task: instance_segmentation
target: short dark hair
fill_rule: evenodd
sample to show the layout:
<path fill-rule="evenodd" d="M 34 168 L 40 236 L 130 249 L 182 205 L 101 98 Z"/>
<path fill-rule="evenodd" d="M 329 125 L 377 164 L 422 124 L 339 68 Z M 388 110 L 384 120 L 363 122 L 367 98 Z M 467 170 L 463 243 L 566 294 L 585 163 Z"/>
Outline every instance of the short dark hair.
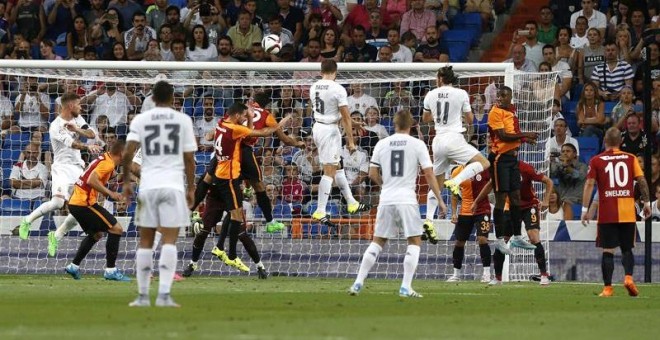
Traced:
<path fill-rule="evenodd" d="M 62 106 L 72 101 L 80 99 L 80 98 L 76 93 L 72 93 L 66 92 L 68 93 L 64 93 L 61 98 L 61 104 Z"/>
<path fill-rule="evenodd" d="M 321 73 L 324 74 L 329 74 L 336 73 L 338 67 L 336 61 L 332 59 L 324 59 L 321 64 Z"/>
<path fill-rule="evenodd" d="M 547 44 L 543 46 L 542 51 L 547 50 L 545 49 L 550 49 L 554 51 L 555 50 L 555 46 L 554 46 L 550 44 Z"/>
<path fill-rule="evenodd" d="M 146 14 L 142 11 L 135 11 L 137 12 L 133 13 L 132 17 L 132 21 L 134 21 L 136 17 L 137 17 L 141 16 L 146 18 Z"/>
<path fill-rule="evenodd" d="M 253 100 L 262 108 L 264 108 L 272 101 L 270 92 L 263 91 L 265 92 L 260 92 L 255 94 Z"/>
<path fill-rule="evenodd" d="M 534 20 L 529 20 L 525 22 L 525 26 L 528 25 L 534 25 L 537 30 L 538 28 L 538 23 Z"/>
<path fill-rule="evenodd" d="M 164 104 L 169 103 L 172 101 L 174 93 L 174 89 L 172 85 L 166 81 L 162 80 L 157 82 L 156 82 L 154 86 L 152 91 L 153 97 L 152 96 L 153 101 L 157 104 Z"/>
<path fill-rule="evenodd" d="M 186 42 L 184 40 L 178 39 L 174 39 L 171 43 L 170 47 L 172 47 L 176 44 L 180 44 L 184 46 L 185 49 L 186 45 Z"/>
<path fill-rule="evenodd" d="M 570 143 L 566 143 L 562 145 L 562 149 L 564 147 L 568 147 L 572 149 L 573 151 L 573 152 L 577 153 L 577 149 L 574 144 Z"/>
<path fill-rule="evenodd" d="M 85 46 L 84 49 L 84 54 L 91 53 L 97 54 L 97 51 L 95 47 L 93 46 Z"/>
<path fill-rule="evenodd" d="M 366 28 L 365 30 L 364 26 L 360 25 L 357 25 L 353 27 L 353 30 L 358 31 L 366 32 Z"/>
<path fill-rule="evenodd" d="M 224 35 L 218 38 L 218 42 L 222 40 L 225 40 L 229 42 L 230 46 L 233 46 L 233 42 L 231 38 L 232 37 L 226 36 L 228 35 Z"/>
<path fill-rule="evenodd" d="M 180 16 L 180 8 L 178 6 L 174 5 L 169 5 L 166 9 L 166 15 L 170 13 L 172 11 L 176 11 Z"/>
<path fill-rule="evenodd" d="M 455 74 L 453 70 L 453 67 L 448 65 L 441 68 L 437 71 L 437 75 L 438 79 L 441 79 L 444 84 L 454 84 L 458 83 L 458 78 Z"/>
<path fill-rule="evenodd" d="M 618 47 L 615 40 L 611 39 L 607 39 L 603 45 L 604 46 L 608 46 L 613 45 Z"/>
<path fill-rule="evenodd" d="M 553 125 L 557 123 L 559 121 L 563 122 L 566 126 L 567 125 L 567 121 L 563 118 L 558 118 L 554 120 Z"/>
<path fill-rule="evenodd" d="M 238 102 L 234 102 L 229 108 L 227 112 L 228 115 L 242 114 L 246 109 L 247 111 L 247 107 L 245 104 Z"/>
<path fill-rule="evenodd" d="M 268 19 L 268 23 L 270 23 L 276 21 L 277 21 L 281 23 L 283 22 L 282 17 L 278 14 L 271 16 L 269 20 Z"/>

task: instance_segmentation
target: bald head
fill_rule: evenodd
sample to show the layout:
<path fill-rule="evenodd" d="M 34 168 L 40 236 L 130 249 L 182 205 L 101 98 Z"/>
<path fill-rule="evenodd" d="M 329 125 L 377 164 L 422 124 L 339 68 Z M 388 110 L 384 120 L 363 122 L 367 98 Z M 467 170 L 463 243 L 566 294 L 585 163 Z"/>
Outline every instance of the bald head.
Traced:
<path fill-rule="evenodd" d="M 618 128 L 614 127 L 610 127 L 606 132 L 604 137 L 604 141 L 606 148 L 618 148 L 620 145 L 622 141 L 621 132 Z"/>

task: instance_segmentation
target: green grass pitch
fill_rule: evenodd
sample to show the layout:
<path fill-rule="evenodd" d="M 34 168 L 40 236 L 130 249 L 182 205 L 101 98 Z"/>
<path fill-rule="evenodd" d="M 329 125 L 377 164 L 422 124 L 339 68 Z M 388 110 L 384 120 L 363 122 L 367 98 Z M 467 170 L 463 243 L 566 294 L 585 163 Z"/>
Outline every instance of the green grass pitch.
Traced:
<path fill-rule="evenodd" d="M 0 339 L 222 339 L 561 339 L 656 339 L 660 330 L 657 319 L 660 314 L 660 285 L 640 285 L 640 297 L 629 298 L 620 284 L 615 287 L 615 298 L 597 298 L 601 285 L 558 283 L 545 287 L 532 283 L 510 283 L 492 288 L 472 281 L 455 284 L 426 280 L 413 281 L 414 288 L 425 296 L 421 299 L 400 299 L 397 294 L 400 280 L 368 280 L 361 296 L 351 297 L 345 292 L 353 281 L 346 279 L 293 278 L 272 277 L 264 281 L 251 277 L 193 277 L 173 285 L 172 295 L 183 307 L 179 309 L 146 308 L 140 309 L 126 307 L 135 296 L 136 283 L 105 282 L 101 277 L 87 276 L 77 282 L 64 275 L 18 276 L 0 275 Z M 153 280 L 152 296 L 159 281 Z"/>

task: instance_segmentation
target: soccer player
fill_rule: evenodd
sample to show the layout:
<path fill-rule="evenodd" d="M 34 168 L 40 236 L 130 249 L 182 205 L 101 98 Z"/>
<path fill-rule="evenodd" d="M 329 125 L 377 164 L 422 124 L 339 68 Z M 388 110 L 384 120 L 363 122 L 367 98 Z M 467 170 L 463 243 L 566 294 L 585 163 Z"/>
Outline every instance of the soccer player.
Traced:
<path fill-rule="evenodd" d="M 66 93 L 61 98 L 61 111 L 59 115 L 51 124 L 49 128 L 49 133 L 54 156 L 51 168 L 52 182 L 52 197 L 50 201 L 43 203 L 21 221 L 19 229 L 19 237 L 24 240 L 28 238 L 32 222 L 49 212 L 63 208 L 64 204 L 70 197 L 74 185 L 84 170 L 84 162 L 81 157 L 80 150 L 87 150 L 91 153 L 98 153 L 102 149 L 97 145 L 88 145 L 78 140 L 79 136 L 90 138 L 95 138 L 95 134 L 81 115 L 80 97 L 73 93 Z M 56 237 L 60 239 L 78 223 L 73 216 L 69 215 L 56 233 L 49 233 L 49 240 Z"/>
<path fill-rule="evenodd" d="M 451 222 L 455 224 L 454 232 L 456 239 L 453 251 L 453 275 L 448 278 L 446 282 L 457 282 L 461 280 L 462 273 L 461 272 L 464 255 L 464 249 L 466 242 L 469 238 L 472 230 L 476 228 L 477 241 L 483 268 L 483 272 L 481 282 L 490 282 L 491 277 L 490 273 L 491 257 L 490 248 L 488 244 L 488 237 L 491 227 L 491 208 L 488 200 L 476 201 L 477 196 L 488 184 L 490 180 L 489 172 L 485 170 L 472 178 L 460 183 L 461 195 L 461 207 L 459 212 L 457 209 L 458 198 L 453 194 L 451 203 L 452 211 Z M 464 170 L 464 166 L 460 165 L 452 171 L 452 178 L 458 175 Z"/>
<path fill-rule="evenodd" d="M 456 195 L 460 194 L 460 184 L 464 181 L 472 178 L 481 172 L 489 168 L 490 163 L 479 151 L 465 140 L 463 122 L 470 125 L 473 120 L 469 96 L 465 90 L 453 86 L 459 81 L 451 66 L 446 66 L 439 69 L 437 73 L 437 88 L 430 91 L 424 98 L 424 109 L 422 119 L 425 123 L 433 122 L 435 126 L 435 136 L 432 143 L 433 161 L 433 168 L 440 190 L 446 185 L 452 194 Z M 428 217 L 433 215 L 441 197 L 436 197 L 430 191 L 427 197 L 427 216 L 426 226 L 432 225 Z M 445 177 L 449 172 L 452 161 L 465 165 L 462 171 L 455 177 L 449 180 Z"/>
<path fill-rule="evenodd" d="M 70 213 L 79 223 L 87 235 L 82 241 L 72 262 L 65 267 L 65 271 L 78 281 L 81 277 L 79 267 L 82 261 L 106 231 L 107 235 L 106 248 L 106 266 L 104 276 L 106 280 L 123 281 L 131 281 L 115 267 L 116 259 L 118 254 L 119 244 L 123 229 L 114 216 L 96 202 L 99 193 L 118 201 L 124 199 L 120 193 L 109 190 L 106 185 L 114 173 L 115 168 L 122 159 L 125 143 L 120 140 L 113 144 L 109 151 L 99 156 L 88 167 L 76 182 L 72 195 L 68 203 Z"/>
<path fill-rule="evenodd" d="M 346 146 L 349 152 L 353 153 L 357 149 L 351 134 L 352 128 L 352 123 L 348 106 L 346 89 L 334 81 L 337 75 L 337 63 L 331 59 L 326 59 L 321 62 L 321 73 L 322 79 L 314 83 L 310 89 L 310 98 L 315 122 L 312 129 L 312 135 L 318 150 L 320 162 L 323 167 L 323 174 L 318 187 L 318 203 L 316 211 L 312 214 L 312 218 L 330 226 L 334 226 L 326 212 L 326 207 L 333 185 L 335 181 L 347 203 L 347 209 L 350 214 L 371 210 L 369 206 L 358 202 L 353 196 L 341 162 L 340 155 L 342 151 L 341 138 L 341 133 L 337 124 L 341 120 L 346 136 Z"/>
<path fill-rule="evenodd" d="M 198 260 L 209 232 L 220 220 L 223 211 L 229 211 L 230 219 L 228 230 L 230 243 L 226 260 L 218 247 L 214 248 L 212 252 L 227 264 L 242 271 L 249 271 L 248 267 L 237 257 L 236 248 L 244 219 L 242 207 L 243 198 L 240 183 L 243 163 L 241 157 L 242 153 L 241 146 L 243 138 L 269 136 L 281 128 L 291 117 L 286 117 L 274 126 L 269 126 L 254 131 L 253 116 L 249 109 L 246 105 L 237 102 L 230 107 L 224 120 L 219 121 L 215 136 L 217 166 L 213 177 L 217 178 L 215 187 L 211 190 L 213 197 L 207 195 L 207 204 L 204 216 L 204 231 L 196 236 L 193 246 L 193 258 L 183 274 L 192 273 L 197 267 Z M 247 121 L 247 127 L 242 125 Z M 252 241 L 252 246 L 256 249 Z"/>
<path fill-rule="evenodd" d="M 634 192 L 634 182 L 637 182 L 643 204 L 644 218 L 649 218 L 651 214 L 650 199 L 647 182 L 635 156 L 618 149 L 622 141 L 621 132 L 615 126 L 606 131 L 604 139 L 605 151 L 595 156 L 590 160 L 588 172 L 583 194 L 581 223 L 586 226 L 589 222 L 587 212 L 595 184 L 598 190 L 599 202 L 596 245 L 603 248 L 602 259 L 602 269 L 604 288 L 599 297 L 610 297 L 614 295 L 612 284 L 612 279 L 614 268 L 614 252 L 616 247 L 620 247 L 622 255 L 622 263 L 625 273 L 624 286 L 630 296 L 637 296 L 639 292 L 633 280 L 634 258 L 632 251 L 634 247 L 636 228 L 636 214 Z"/>
<path fill-rule="evenodd" d="M 189 224 L 188 207 L 192 204 L 194 189 L 194 153 L 197 149 L 191 117 L 171 109 L 174 93 L 174 87 L 166 81 L 157 81 L 152 90 L 155 107 L 135 117 L 130 126 L 127 138 L 128 144 L 123 160 L 123 193 L 126 198 L 130 198 L 133 193 L 130 176 L 132 160 L 138 147 L 141 146 L 143 159 L 135 219 L 135 223 L 140 229 L 140 240 L 136 255 L 136 273 L 139 296 L 128 306 L 135 307 L 147 307 L 151 305 L 149 297 L 150 276 L 152 269 L 153 246 L 156 229 L 160 229 L 162 236 L 162 244 L 159 261 L 159 286 L 156 307 L 179 307 L 170 296 L 170 292 L 175 272 L 177 259 L 177 251 L 175 243 L 179 233 L 179 228 Z"/>
<path fill-rule="evenodd" d="M 426 145 L 420 140 L 409 135 L 413 120 L 411 113 L 403 110 L 396 113 L 394 118 L 395 134 L 379 141 L 374 149 L 369 174 L 372 181 L 381 186 L 381 191 L 376 220 L 373 240 L 364 253 L 356 280 L 349 290 L 350 295 L 357 295 L 362 289 L 364 282 L 383 247 L 389 238 L 397 237 L 401 228 L 408 242 L 403 264 L 404 270 L 403 280 L 399 292 L 400 297 L 423 297 L 412 289 L 411 283 L 416 270 L 420 252 L 421 236 L 423 231 L 417 198 L 416 188 L 417 176 L 420 166 L 434 194 L 439 195 L 438 183 L 434 181 L 432 165 Z"/>
<path fill-rule="evenodd" d="M 520 132 L 518 118 L 515 114 L 515 107 L 511 105 L 512 95 L 512 90 L 505 86 L 499 89 L 497 97 L 498 105 L 493 106 L 488 117 L 488 122 L 490 141 L 490 153 L 488 159 L 493 166 L 489 170 L 493 183 L 495 194 L 495 205 L 493 213 L 493 219 L 497 239 L 495 243 L 496 248 L 494 256 L 495 262 L 499 256 L 503 256 L 512 252 L 506 247 L 504 236 L 506 225 L 504 214 L 504 207 L 508 198 L 510 203 L 511 223 L 520 227 L 521 223 L 520 195 L 521 177 L 518 160 L 518 150 L 521 142 L 535 143 L 538 136 L 533 132 Z M 527 242 L 521 239 L 521 245 L 530 246 Z"/>
<path fill-rule="evenodd" d="M 512 233 L 511 245 L 525 249 L 534 250 L 534 254 L 540 273 L 540 285 L 547 285 L 551 283 L 547 270 L 547 263 L 545 255 L 545 250 L 540 239 L 540 211 L 548 208 L 550 194 L 553 189 L 553 183 L 551 179 L 543 174 L 538 172 L 529 164 L 519 160 L 519 166 L 521 177 L 520 202 L 521 215 L 522 223 L 524 223 L 527 235 L 531 243 L 527 242 L 522 242 L 521 230 L 522 226 L 519 222 L 517 225 L 511 222 L 510 226 L 505 233 L 505 241 Z M 501 283 L 502 274 L 505 257 L 503 253 L 496 251 L 494 255 L 495 278 L 489 284 L 496 285 Z M 493 181 L 491 180 L 482 190 L 475 200 L 477 202 L 487 202 L 486 196 L 492 191 Z M 544 198 L 541 203 L 536 196 L 535 191 L 533 186 L 533 182 L 540 182 L 544 184 Z M 531 244 L 527 247 L 525 244 Z"/>

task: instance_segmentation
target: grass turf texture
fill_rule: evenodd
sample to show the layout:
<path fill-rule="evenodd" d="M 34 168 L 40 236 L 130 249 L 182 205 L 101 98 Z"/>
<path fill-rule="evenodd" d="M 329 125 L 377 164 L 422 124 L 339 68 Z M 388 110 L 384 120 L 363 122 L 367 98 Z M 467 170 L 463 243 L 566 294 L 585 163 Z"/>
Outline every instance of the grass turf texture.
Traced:
<path fill-rule="evenodd" d="M 658 335 L 657 317 L 660 313 L 660 285 L 640 285 L 640 298 L 629 298 L 621 284 L 615 287 L 615 298 L 597 298 L 601 285 L 557 283 L 545 288 L 535 283 L 508 283 L 502 286 L 490 287 L 474 282 L 461 282 L 457 284 L 420 280 L 413 282 L 414 288 L 423 295 L 424 299 L 402 299 L 397 296 L 400 280 L 368 280 L 360 296 L 351 297 L 345 292 L 353 280 L 341 279 L 294 278 L 272 277 L 265 281 L 250 277 L 193 277 L 173 285 L 173 298 L 182 305 L 182 309 L 144 308 L 130 308 L 126 306 L 136 295 L 136 283 L 108 282 L 99 277 L 85 276 L 78 282 L 63 275 L 21 276 L 0 275 L 0 339 L 338 339 L 419 339 L 508 339 L 514 334 L 535 339 L 610 339 L 618 337 L 649 339 Z M 155 279 L 152 283 L 152 303 L 158 283 Z"/>

